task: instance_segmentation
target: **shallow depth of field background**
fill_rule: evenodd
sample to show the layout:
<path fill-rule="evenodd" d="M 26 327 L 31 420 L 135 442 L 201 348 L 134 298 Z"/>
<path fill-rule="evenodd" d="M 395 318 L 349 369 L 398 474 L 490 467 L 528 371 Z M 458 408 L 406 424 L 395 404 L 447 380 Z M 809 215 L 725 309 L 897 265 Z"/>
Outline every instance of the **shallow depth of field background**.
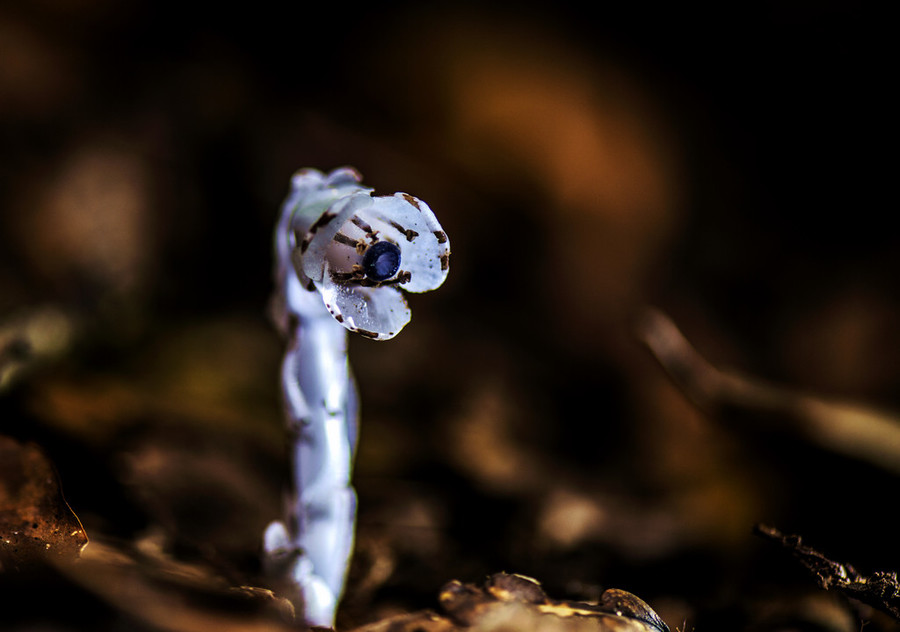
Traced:
<path fill-rule="evenodd" d="M 132 539 L 155 533 L 177 558 L 208 561 L 253 584 L 262 529 L 277 515 L 287 463 L 276 385 L 282 342 L 267 320 L 271 230 L 293 170 L 354 165 L 378 192 L 405 191 L 428 201 L 451 238 L 451 274 L 440 291 L 410 298 L 413 322 L 391 343 L 353 339 L 350 352 L 362 399 L 361 441 L 355 475 L 360 505 L 358 550 L 340 623 L 349 628 L 404 609 L 432 607 L 441 584 L 503 570 L 535 576 L 556 596 L 590 598 L 606 585 L 626 588 L 652 602 L 671 625 L 713 625 L 738 606 L 808 584 L 808 577 L 750 532 L 755 522 L 771 523 L 868 572 L 900 568 L 894 520 L 896 476 L 775 435 L 762 440 L 698 412 L 668 380 L 633 334 L 633 319 L 649 304 L 667 312 L 709 361 L 801 391 L 900 411 L 899 235 L 889 222 L 896 210 L 894 48 L 887 15 L 852 3 L 765 3 L 740 7 L 582 5 L 568 2 L 349 5 L 259 2 L 235 6 L 100 0 L 44 0 L 0 5 L 0 324 L 45 309 L 59 316 L 69 337 L 59 354 L 0 395 L 0 433 L 40 444 L 57 467 L 67 499 L 90 536 Z"/>

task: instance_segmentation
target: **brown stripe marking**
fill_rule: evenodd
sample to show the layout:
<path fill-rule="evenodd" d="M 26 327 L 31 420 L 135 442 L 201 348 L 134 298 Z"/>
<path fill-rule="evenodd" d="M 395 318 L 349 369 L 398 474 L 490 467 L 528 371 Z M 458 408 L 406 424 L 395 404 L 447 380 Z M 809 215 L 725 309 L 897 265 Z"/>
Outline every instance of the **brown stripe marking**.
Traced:
<path fill-rule="evenodd" d="M 309 230 L 309 233 L 314 234 L 320 228 L 326 225 L 332 221 L 337 215 L 335 213 L 325 212 L 313 223 Z"/>
<path fill-rule="evenodd" d="M 449 253 L 445 253 L 440 256 L 440 260 L 441 270 L 444 271 L 448 270 L 449 266 Z"/>
<path fill-rule="evenodd" d="M 362 230 L 366 233 L 372 233 L 374 232 L 372 228 L 368 223 L 356 216 L 351 217 L 351 222 Z"/>
<path fill-rule="evenodd" d="M 339 232 L 334 236 L 333 241 L 356 248 L 358 247 L 358 241 L 342 233 Z"/>
<path fill-rule="evenodd" d="M 419 204 L 419 200 L 412 196 L 406 193 L 402 193 L 402 197 L 409 203 L 415 207 L 416 209 L 421 211 L 421 208 Z"/>
<path fill-rule="evenodd" d="M 442 231 L 434 231 L 434 235 L 435 235 L 439 244 L 441 244 L 446 243 L 448 239 L 446 234 Z"/>
<path fill-rule="evenodd" d="M 394 221 L 391 221 L 390 224 L 395 229 L 404 234 L 408 242 L 412 242 L 414 238 L 418 236 L 417 232 L 411 229 L 407 229 L 403 228 L 400 224 Z"/>
<path fill-rule="evenodd" d="M 407 271 L 401 271 L 393 278 L 382 281 L 376 281 L 363 276 L 351 277 L 348 275 L 344 275 L 343 278 L 337 280 L 357 281 L 361 287 L 380 287 L 407 283 L 411 281 L 411 272 Z M 332 273 L 333 278 L 337 278 L 336 273 Z"/>
<path fill-rule="evenodd" d="M 350 272 L 345 272 L 331 271 L 331 277 L 336 281 L 350 281 L 354 280 L 356 281 L 365 280 L 365 273 L 361 265 L 353 265 Z"/>

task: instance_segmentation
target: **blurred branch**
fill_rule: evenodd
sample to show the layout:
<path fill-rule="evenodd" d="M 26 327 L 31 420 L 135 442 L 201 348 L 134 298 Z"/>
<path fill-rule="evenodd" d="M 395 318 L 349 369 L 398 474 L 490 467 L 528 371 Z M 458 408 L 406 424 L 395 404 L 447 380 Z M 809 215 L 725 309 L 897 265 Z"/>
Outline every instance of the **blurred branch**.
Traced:
<path fill-rule="evenodd" d="M 797 435 L 803 439 L 835 452 L 844 454 L 879 466 L 900 475 L 900 418 L 860 406 L 828 401 L 782 388 L 716 368 L 698 353 L 668 316 L 655 309 L 649 309 L 640 317 L 637 327 L 637 336 L 647 346 L 676 385 L 700 408 L 718 417 L 736 413 L 749 418 L 760 427 Z"/>
<path fill-rule="evenodd" d="M 0 322 L 0 393 L 6 390 L 18 379 L 39 363 L 63 353 L 71 344 L 74 337 L 74 324 L 71 318 L 55 308 L 47 307 L 33 310 Z"/>
<path fill-rule="evenodd" d="M 763 525 L 756 525 L 755 532 L 766 539 L 778 543 L 788 550 L 815 576 L 817 584 L 825 590 L 836 590 L 846 596 L 883 611 L 900 621 L 900 585 L 896 572 L 877 572 L 869 576 L 862 575 L 850 565 L 836 562 L 810 547 L 803 544 L 800 536 L 784 534 L 775 528 Z"/>

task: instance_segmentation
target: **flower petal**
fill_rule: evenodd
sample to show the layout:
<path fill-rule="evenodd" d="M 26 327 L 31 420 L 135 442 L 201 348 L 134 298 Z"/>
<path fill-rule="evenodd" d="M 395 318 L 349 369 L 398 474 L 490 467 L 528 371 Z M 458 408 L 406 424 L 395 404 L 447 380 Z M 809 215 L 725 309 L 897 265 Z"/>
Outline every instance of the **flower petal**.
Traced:
<path fill-rule="evenodd" d="M 333 240 L 340 230 L 355 214 L 372 205 L 373 199 L 367 191 L 358 191 L 338 200 L 328 207 L 312 225 L 299 245 L 302 258 L 302 270 L 313 282 L 318 283 L 322 282 L 326 266 L 326 259 Z"/>
<path fill-rule="evenodd" d="M 448 275 L 450 248 L 448 239 L 430 208 L 425 202 L 405 193 L 397 193 L 391 196 L 376 196 L 371 206 L 359 212 L 359 216 L 365 219 L 384 236 L 401 248 L 400 270 L 410 274 L 409 281 L 403 283 L 402 289 L 412 292 L 423 292 L 435 289 L 443 283 Z"/>
<path fill-rule="evenodd" d="M 411 320 L 411 313 L 402 292 L 391 286 L 371 287 L 334 282 L 327 276 L 320 289 L 326 308 L 343 326 L 350 330 L 376 340 L 386 340 L 395 336 Z"/>

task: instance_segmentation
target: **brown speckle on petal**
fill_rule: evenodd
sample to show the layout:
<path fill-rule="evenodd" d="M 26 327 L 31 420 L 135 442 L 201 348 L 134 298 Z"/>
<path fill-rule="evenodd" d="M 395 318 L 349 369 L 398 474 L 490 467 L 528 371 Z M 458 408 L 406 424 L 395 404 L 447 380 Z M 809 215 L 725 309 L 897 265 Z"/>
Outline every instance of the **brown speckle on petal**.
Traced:
<path fill-rule="evenodd" d="M 417 199 L 409 194 L 404 193 L 402 195 L 404 199 L 418 210 L 422 210 Z"/>
<path fill-rule="evenodd" d="M 320 228 L 327 225 L 329 223 L 336 217 L 336 214 L 328 212 L 325 212 L 313 223 L 309 230 L 310 233 L 313 234 Z"/>

